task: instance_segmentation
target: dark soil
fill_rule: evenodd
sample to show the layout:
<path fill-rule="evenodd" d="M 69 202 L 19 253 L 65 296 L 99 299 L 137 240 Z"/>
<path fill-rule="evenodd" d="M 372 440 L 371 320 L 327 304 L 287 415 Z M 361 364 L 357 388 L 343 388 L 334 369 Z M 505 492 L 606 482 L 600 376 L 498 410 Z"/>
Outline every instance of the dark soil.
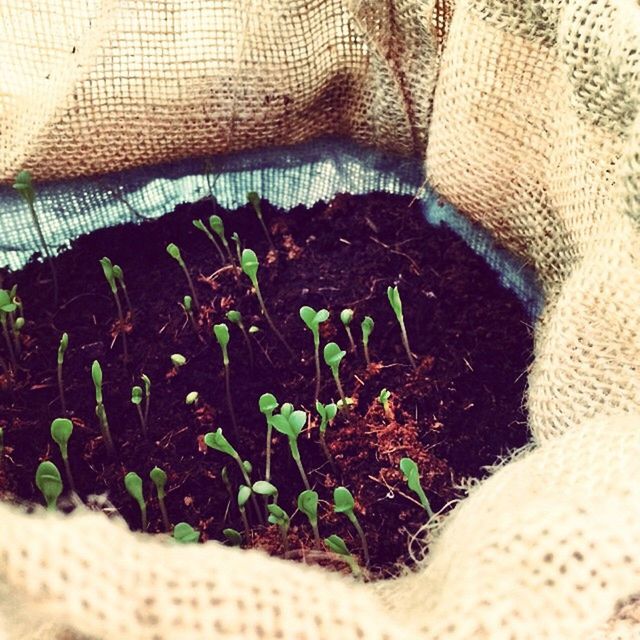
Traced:
<path fill-rule="evenodd" d="M 125 472 L 136 471 L 144 478 L 151 532 L 162 532 L 162 522 L 148 473 L 155 464 L 168 472 L 167 507 L 172 522 L 186 521 L 201 530 L 201 540 L 221 539 L 225 526 L 242 530 L 242 521 L 219 476 L 225 464 L 236 489 L 242 477 L 230 458 L 204 446 L 202 435 L 220 426 L 242 456 L 253 463 L 253 481 L 264 475 L 266 426 L 258 407 L 258 396 L 267 391 L 310 412 L 310 420 L 299 441 L 303 464 L 320 498 L 320 535 L 340 534 L 354 553 L 362 554 L 357 534 L 344 516 L 332 513 L 332 489 L 341 484 L 351 489 L 370 549 L 373 575 L 388 575 L 398 561 L 408 562 L 408 537 L 425 523 L 425 514 L 406 485 L 397 465 L 405 455 L 419 463 L 423 486 L 436 512 L 460 495 L 454 487 L 468 476 L 483 476 L 483 467 L 528 440 L 522 399 L 533 340 L 519 301 L 499 285 L 496 275 L 449 230 L 429 227 L 408 198 L 381 194 L 362 196 L 338 195 L 332 202 L 282 213 L 263 201 L 263 211 L 278 251 L 272 253 L 251 208 L 222 213 L 228 237 L 237 230 L 244 246 L 254 248 L 261 261 L 259 279 L 268 310 L 297 355 L 292 360 L 264 320 L 247 278 L 222 264 L 212 245 L 190 222 L 196 217 L 205 219 L 213 212 L 211 200 L 182 206 L 160 220 L 102 230 L 81 238 L 55 260 L 61 285 L 59 306 L 55 309 L 48 265 L 33 261 L 21 272 L 4 274 L 4 288 L 17 282 L 26 317 L 19 373 L 13 381 L 4 376 L 0 393 L 0 424 L 5 430 L 5 455 L 0 476 L 0 489 L 23 500 L 43 503 L 33 479 L 38 462 L 49 458 L 63 470 L 59 452 L 48 431 L 52 419 L 61 415 L 56 379 L 56 350 L 63 330 L 71 336 L 63 370 L 67 402 L 75 427 L 70 444 L 71 463 L 81 499 L 103 494 L 135 530 L 141 526 L 139 510 L 122 485 Z M 338 470 L 334 472 L 318 443 L 318 419 L 314 409 L 313 341 L 298 315 L 301 304 L 330 310 L 332 316 L 322 327 L 322 344 L 333 339 L 348 351 L 348 341 L 338 315 L 344 307 L 354 308 L 353 334 L 359 343 L 361 318 L 370 314 L 376 323 L 369 345 L 373 364 L 365 366 L 361 344 L 341 362 L 341 380 L 356 406 L 349 412 L 341 412 L 327 432 L 327 443 Z M 314 546 L 306 517 L 296 511 L 296 496 L 304 488 L 284 437 L 274 431 L 272 480 L 280 490 L 279 502 L 292 516 L 289 556 L 304 557 Z M 227 407 L 221 353 L 210 329 L 233 307 L 242 313 L 246 325 L 261 328 L 252 338 L 256 359 L 253 371 L 239 328 L 230 325 L 231 390 L 241 435 L 235 437 Z M 122 266 L 134 312 L 125 325 L 131 362 L 125 368 L 114 302 L 97 260 L 106 255 Z M 104 400 L 118 456 L 109 458 L 97 424 L 90 368 L 96 358 L 104 371 Z M 183 272 L 164 250 L 169 241 L 179 245 L 203 306 L 198 318 L 199 336 L 178 304 L 189 291 Z M 387 285 L 399 284 L 409 338 L 419 366 L 414 372 L 403 349 L 399 328 L 386 297 Z M 144 438 L 130 394 L 143 372 L 151 378 L 150 436 Z M 277 530 L 252 520 L 251 545 L 278 555 L 283 552 Z M 339 399 L 328 368 L 322 363 L 322 402 Z M 391 392 L 390 413 L 386 416 L 376 397 L 385 386 Z M 174 352 L 186 355 L 187 364 L 176 372 L 169 359 Z M 195 389 L 201 396 L 196 408 L 185 405 L 185 395 Z"/>

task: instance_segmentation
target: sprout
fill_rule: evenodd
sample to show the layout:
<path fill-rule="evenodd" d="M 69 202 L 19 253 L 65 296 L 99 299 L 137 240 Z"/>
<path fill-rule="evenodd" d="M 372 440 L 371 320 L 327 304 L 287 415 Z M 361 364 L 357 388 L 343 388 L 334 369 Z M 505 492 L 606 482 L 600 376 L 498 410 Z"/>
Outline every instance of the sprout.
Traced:
<path fill-rule="evenodd" d="M 222 262 L 224 263 L 226 259 L 224 254 L 220 246 L 209 230 L 207 228 L 202 221 L 198 219 L 193 219 L 192 223 L 195 228 L 203 232 L 214 246 L 218 253 Z"/>
<path fill-rule="evenodd" d="M 111 455 L 115 455 L 115 447 L 111 435 L 106 412 L 103 403 L 102 382 L 103 378 L 101 366 L 96 359 L 92 365 L 91 373 L 95 389 L 96 406 L 95 411 L 98 418 L 103 439 Z"/>
<path fill-rule="evenodd" d="M 211 228 L 214 232 L 220 239 L 224 247 L 228 257 L 229 262 L 232 266 L 234 262 L 232 255 L 229 245 L 225 235 L 225 229 L 224 224 L 220 216 L 216 215 L 212 215 L 209 219 L 209 224 Z"/>
<path fill-rule="evenodd" d="M 191 391 L 186 395 L 185 402 L 188 405 L 195 405 L 197 402 L 199 398 L 199 393 L 196 391 Z"/>
<path fill-rule="evenodd" d="M 70 487 L 73 492 L 76 492 L 74 480 L 71 471 L 68 454 L 68 443 L 73 431 L 73 423 L 69 420 L 65 418 L 56 418 L 51 424 L 51 435 L 54 441 L 58 444 L 64 465 L 67 478 Z"/>
<path fill-rule="evenodd" d="M 125 299 L 131 315 L 133 315 L 133 308 L 129 297 L 128 292 L 124 278 L 123 271 L 121 267 L 117 264 L 113 266 L 113 274 L 115 278 L 120 286 L 124 294 Z"/>
<path fill-rule="evenodd" d="M 170 356 L 170 358 L 171 362 L 176 369 L 178 369 L 186 364 L 187 360 L 186 360 L 185 356 L 179 353 L 175 353 Z"/>
<path fill-rule="evenodd" d="M 270 479 L 271 447 L 272 426 L 271 421 L 274 410 L 279 406 L 276 397 L 270 393 L 266 393 L 261 395 L 259 402 L 259 406 L 260 412 L 264 414 L 266 419 L 267 427 L 266 458 L 265 478 L 268 482 Z"/>
<path fill-rule="evenodd" d="M 342 351 L 339 346 L 334 342 L 331 342 L 324 346 L 324 358 L 325 362 L 330 368 L 340 396 L 343 408 L 347 406 L 346 398 L 339 378 L 339 366 L 346 353 L 343 349 Z"/>
<path fill-rule="evenodd" d="M 222 467 L 220 474 L 222 481 L 229 496 L 230 501 L 229 504 L 233 503 L 234 497 L 234 493 L 233 488 L 231 482 L 229 478 L 227 466 L 226 465 Z M 226 513 L 225 518 L 226 520 Z"/>
<path fill-rule="evenodd" d="M 173 537 L 175 541 L 182 544 L 197 543 L 201 533 L 186 522 L 181 522 L 176 524 L 173 530 Z"/>
<path fill-rule="evenodd" d="M 267 497 L 271 497 L 273 500 L 272 504 L 276 504 L 278 499 L 278 489 L 271 483 L 267 481 L 262 480 L 254 483 L 252 487 L 253 492 L 259 495 Z"/>
<path fill-rule="evenodd" d="M 297 440 L 307 420 L 307 414 L 302 410 L 293 411 L 291 405 L 287 403 L 282 406 L 280 414 L 271 417 L 270 422 L 276 430 L 288 437 L 291 454 L 297 466 L 303 481 L 305 488 L 310 490 L 310 485 L 303 467 L 301 461 Z"/>
<path fill-rule="evenodd" d="M 227 312 L 226 316 L 228 320 L 239 327 L 243 335 L 244 340 L 246 345 L 250 360 L 250 365 L 253 370 L 254 366 L 254 356 L 252 347 L 250 339 L 243 322 L 241 314 L 236 310 L 231 310 Z"/>
<path fill-rule="evenodd" d="M 167 253 L 178 263 L 186 277 L 190 291 L 191 291 L 192 297 L 196 305 L 196 310 L 199 309 L 200 305 L 193 282 L 179 249 L 174 243 L 169 243 L 166 248 Z"/>
<path fill-rule="evenodd" d="M 247 193 L 247 198 L 249 202 L 252 206 L 261 225 L 266 238 L 269 244 L 271 250 L 275 252 L 276 250 L 271 237 L 265 223 L 262 215 L 260 199 L 259 195 L 256 192 L 252 191 Z"/>
<path fill-rule="evenodd" d="M 276 504 L 269 504 L 267 507 L 269 513 L 268 520 L 269 524 L 278 525 L 283 543 L 284 552 L 288 552 L 288 534 L 290 523 L 290 519 L 288 515 L 281 507 Z"/>
<path fill-rule="evenodd" d="M 21 352 L 21 345 L 20 334 L 25 325 L 25 320 L 23 316 L 23 306 L 17 295 L 17 284 L 12 287 L 9 294 L 10 303 L 14 305 L 14 310 L 9 312 L 8 316 L 11 326 L 16 355 L 19 356 Z M 15 317 L 16 310 L 21 315 Z"/>
<path fill-rule="evenodd" d="M 148 425 L 148 419 L 150 406 L 151 388 L 151 380 L 147 375 L 143 373 L 141 377 L 143 383 L 145 399 L 145 406 L 144 417 L 145 425 Z"/>
<path fill-rule="evenodd" d="M 361 577 L 362 572 L 355 558 L 349 551 L 343 539 L 339 536 L 334 534 L 324 539 L 324 543 L 330 551 L 340 556 L 349 567 L 356 578 Z"/>
<path fill-rule="evenodd" d="M 62 411 L 66 416 L 67 413 L 63 381 L 63 368 L 65 353 L 68 347 L 69 336 L 65 331 L 61 337 L 58 348 L 57 359 L 57 379 Z"/>
<path fill-rule="evenodd" d="M 354 352 L 356 351 L 356 347 L 351 330 L 350 325 L 353 319 L 354 315 L 354 311 L 350 308 L 346 308 L 341 311 L 340 316 L 341 321 L 344 327 L 348 337 L 350 343 L 351 351 Z"/>
<path fill-rule="evenodd" d="M 369 566 L 370 560 L 368 546 L 364 532 L 354 511 L 355 503 L 354 499 L 350 491 L 344 486 L 334 488 L 334 513 L 343 513 L 349 520 L 357 531 L 361 541 L 366 565 Z"/>
<path fill-rule="evenodd" d="M 145 423 L 144 416 L 141 406 L 143 398 L 143 391 L 141 387 L 136 385 L 132 387 L 131 394 L 131 401 L 135 406 L 138 414 L 142 429 L 145 434 L 147 433 L 147 428 Z"/>
<path fill-rule="evenodd" d="M 242 545 L 242 537 L 240 533 L 236 529 L 230 528 L 225 528 L 222 532 L 225 537 L 229 542 L 232 545 L 230 546 L 239 547 Z"/>
<path fill-rule="evenodd" d="M 126 333 L 125 328 L 125 319 L 117 288 L 117 282 L 112 262 L 108 257 L 104 257 L 99 260 L 106 280 L 109 286 L 115 301 L 118 315 L 119 332 L 122 336 L 123 351 L 125 362 L 128 362 L 128 350 Z"/>
<path fill-rule="evenodd" d="M 46 461 L 39 464 L 35 476 L 35 482 L 37 487 L 44 496 L 48 510 L 55 511 L 57 507 L 57 501 L 63 490 L 63 485 L 60 473 L 55 464 L 49 461 Z"/>
<path fill-rule="evenodd" d="M 319 427 L 319 433 L 320 443 L 324 453 L 334 470 L 336 470 L 336 466 L 326 443 L 326 428 L 334 419 L 337 413 L 338 408 L 336 404 L 332 403 L 325 405 L 316 400 L 315 408 L 321 419 Z"/>
<path fill-rule="evenodd" d="M 253 325 L 249 327 L 248 333 L 251 334 L 256 334 L 260 332 L 260 331 L 259 327 Z"/>
<path fill-rule="evenodd" d="M 258 282 L 257 275 L 259 264 L 257 257 L 254 251 L 250 249 L 246 249 L 242 252 L 241 261 L 241 266 L 243 271 L 250 280 L 254 288 L 261 308 L 266 320 L 271 328 L 293 358 L 295 355 L 290 346 L 276 327 L 271 318 L 266 308 L 262 294 Z"/>
<path fill-rule="evenodd" d="M 172 531 L 166 507 L 165 500 L 166 493 L 165 488 L 167 480 L 167 475 L 164 470 L 156 466 L 150 472 L 149 476 L 156 488 L 157 492 L 158 502 L 161 513 L 164 528 L 168 532 Z"/>
<path fill-rule="evenodd" d="M 241 250 L 242 250 L 240 238 L 236 231 L 230 236 L 233 241 L 235 245 L 236 252 L 236 256 L 239 264 L 241 263 Z"/>
<path fill-rule="evenodd" d="M 417 464 L 411 459 L 406 457 L 401 459 L 400 464 L 400 468 L 405 477 L 408 486 L 418 497 L 422 506 L 425 509 L 430 519 L 434 514 L 427 497 L 421 485 L 419 472 Z"/>
<path fill-rule="evenodd" d="M 312 528 L 315 542 L 317 547 L 320 547 L 320 539 L 318 527 L 318 516 L 317 512 L 318 506 L 318 493 L 309 489 L 300 493 L 298 497 L 297 503 L 299 510 L 307 516 Z"/>
<path fill-rule="evenodd" d="M 142 479 L 136 472 L 130 472 L 125 475 L 124 482 L 125 487 L 130 496 L 136 501 L 140 509 L 141 515 L 141 523 L 142 531 L 146 531 L 148 522 L 147 519 L 147 506 L 143 494 Z"/>
<path fill-rule="evenodd" d="M 245 509 L 246 504 L 252 496 L 252 491 L 249 485 L 240 485 L 237 496 L 237 503 L 243 523 L 245 531 L 245 536 L 248 543 L 250 540 L 250 527 Z"/>
<path fill-rule="evenodd" d="M 16 354 L 14 350 L 14 346 L 9 333 L 8 326 L 8 320 L 16 309 L 17 305 L 12 300 L 9 292 L 3 289 L 0 289 L 0 323 L 11 362 L 13 371 L 17 372 L 17 361 Z"/>
<path fill-rule="evenodd" d="M 361 324 L 362 340 L 365 358 L 367 365 L 371 364 L 368 347 L 369 338 L 374 328 L 375 324 L 373 320 L 370 316 L 365 316 Z"/>
<path fill-rule="evenodd" d="M 58 281 L 56 268 L 48 248 L 38 216 L 35 209 L 35 191 L 33 187 L 32 176 L 28 171 L 22 170 L 17 175 L 13 187 L 20 195 L 26 204 L 30 212 L 31 217 L 37 233 L 42 251 L 49 265 L 52 275 L 54 287 L 54 304 L 57 305 L 58 297 Z"/>
<path fill-rule="evenodd" d="M 411 365 L 415 369 L 417 369 L 416 363 L 410 348 L 406 329 L 403 314 L 401 297 L 397 286 L 393 287 L 389 286 L 387 290 L 387 295 L 391 306 L 395 314 L 401 330 L 402 342 Z"/>
<path fill-rule="evenodd" d="M 389 420 L 393 420 L 393 414 L 390 407 L 389 400 L 391 395 L 387 388 L 383 388 L 380 393 L 378 397 L 378 402 L 382 405 L 385 415 Z"/>
<path fill-rule="evenodd" d="M 315 392 L 314 399 L 317 400 L 320 394 L 321 374 L 320 366 L 319 349 L 320 340 L 319 325 L 328 320 L 329 316 L 328 310 L 324 309 L 317 311 L 309 306 L 302 306 L 299 311 L 300 317 L 312 333 L 314 344 L 314 356 L 316 373 Z"/>
<path fill-rule="evenodd" d="M 199 328 L 194 316 L 193 311 L 193 300 L 191 296 L 185 295 L 181 304 L 187 318 L 199 339 L 201 341 L 203 341 L 202 337 L 200 334 Z"/>
<path fill-rule="evenodd" d="M 95 396 L 96 404 L 102 404 L 103 400 L 102 387 L 103 379 L 103 375 L 101 367 L 99 361 L 95 360 L 92 364 L 91 374 L 95 389 Z"/>
<path fill-rule="evenodd" d="M 214 334 L 222 352 L 225 377 L 225 386 L 228 409 L 232 420 L 233 429 L 236 436 L 238 435 L 238 427 L 235 413 L 233 405 L 230 387 L 230 372 L 228 352 L 228 346 L 230 337 L 228 328 L 226 324 L 220 323 L 213 326 Z"/>

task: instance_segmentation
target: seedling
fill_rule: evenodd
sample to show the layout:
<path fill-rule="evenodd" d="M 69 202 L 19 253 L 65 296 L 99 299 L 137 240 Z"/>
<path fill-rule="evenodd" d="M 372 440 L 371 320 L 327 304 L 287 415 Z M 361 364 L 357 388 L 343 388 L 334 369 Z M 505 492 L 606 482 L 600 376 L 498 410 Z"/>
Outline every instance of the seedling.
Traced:
<path fill-rule="evenodd" d="M 15 373 L 17 370 L 17 361 L 16 354 L 12 340 L 8 329 L 9 323 L 9 319 L 17 307 L 11 298 L 10 293 L 4 289 L 0 289 L 0 323 L 9 355 L 12 365 L 12 369 Z"/>
<path fill-rule="evenodd" d="M 271 250 L 275 252 L 276 250 L 274 245 L 270 234 L 267 228 L 262 215 L 260 199 L 259 195 L 253 191 L 247 193 L 247 198 L 249 202 L 253 207 L 257 217 L 261 225 L 266 238 L 269 244 Z"/>
<path fill-rule="evenodd" d="M 318 401 L 316 401 L 315 407 L 321 419 L 319 427 L 319 437 L 321 446 L 325 455 L 332 466 L 335 470 L 335 464 L 326 443 L 326 431 L 327 427 L 334 419 L 337 413 L 338 408 L 336 404 L 332 403 L 325 405 Z"/>
<path fill-rule="evenodd" d="M 220 216 L 216 215 L 212 215 L 209 219 L 209 224 L 214 233 L 219 237 L 224 247 L 228 257 L 229 262 L 232 266 L 234 262 L 232 255 L 225 233 L 225 229 L 224 224 Z"/>
<path fill-rule="evenodd" d="M 342 402 L 342 407 L 347 408 L 347 403 L 346 398 L 339 377 L 339 366 L 346 353 L 343 349 L 342 351 L 339 346 L 334 342 L 331 342 L 324 346 L 324 358 L 325 362 L 330 368 Z"/>
<path fill-rule="evenodd" d="M 378 402 L 382 405 L 385 415 L 389 420 L 393 420 L 393 413 L 390 406 L 389 400 L 391 395 L 388 389 L 383 388 L 380 393 L 378 397 Z"/>
<path fill-rule="evenodd" d="M 75 485 L 70 466 L 68 454 L 68 443 L 73 431 L 73 423 L 69 420 L 65 418 L 56 418 L 51 424 L 51 435 L 54 441 L 58 444 L 65 469 L 66 476 L 72 491 L 76 492 Z"/>
<path fill-rule="evenodd" d="M 235 247 L 237 260 L 239 265 L 241 262 L 241 252 L 242 250 L 241 243 L 239 235 L 235 232 L 231 235 L 231 239 L 233 240 Z"/>
<path fill-rule="evenodd" d="M 362 576 L 362 572 L 355 557 L 349 551 L 344 540 L 339 536 L 334 534 L 324 539 L 324 543 L 330 551 L 340 556 L 343 561 L 348 565 L 354 576 L 354 577 L 359 578 Z"/>
<path fill-rule="evenodd" d="M 180 249 L 173 243 L 169 243 L 166 248 L 167 253 L 178 263 L 186 277 L 191 294 L 196 306 L 196 311 L 201 307 L 197 296 L 193 282 L 185 263 L 181 255 Z"/>
<path fill-rule="evenodd" d="M 65 354 L 68 347 L 69 337 L 65 331 L 61 337 L 58 348 L 57 357 L 57 380 L 62 412 L 66 415 L 67 413 L 63 381 L 63 367 Z"/>
<path fill-rule="evenodd" d="M 37 233 L 42 251 L 49 265 L 52 275 L 54 287 L 54 305 L 57 305 L 58 297 L 58 281 L 56 268 L 44 237 L 43 231 L 37 214 L 35 208 L 35 191 L 33 187 L 32 176 L 28 171 L 22 170 L 17 175 L 13 187 L 20 195 L 28 207 L 31 217 L 33 223 Z"/>
<path fill-rule="evenodd" d="M 92 365 L 91 373 L 95 389 L 96 409 L 96 415 L 98 418 L 103 439 L 110 453 L 115 456 L 115 447 L 112 440 L 106 412 L 103 403 L 102 383 L 103 379 L 102 369 L 99 363 L 96 359 Z"/>
<path fill-rule="evenodd" d="M 297 502 L 299 510 L 306 515 L 312 528 L 315 542 L 317 547 L 320 548 L 320 539 L 318 527 L 318 515 L 317 511 L 318 507 L 318 493 L 312 490 L 305 490 L 299 494 Z"/>
<path fill-rule="evenodd" d="M 364 532 L 354 511 L 355 503 L 354 499 L 350 491 L 345 487 L 336 487 L 334 490 L 334 512 L 344 514 L 349 520 L 356 530 L 361 540 L 366 565 L 369 566 L 370 560 L 368 546 Z"/>
<path fill-rule="evenodd" d="M 136 501 L 139 507 L 141 515 L 141 525 L 142 531 L 146 531 L 148 523 L 147 516 L 147 506 L 143 494 L 142 479 L 136 472 L 130 472 L 125 475 L 124 482 L 125 487 L 130 496 Z"/>
<path fill-rule="evenodd" d="M 254 251 L 250 249 L 246 249 L 242 252 L 241 261 L 241 266 L 243 271 L 250 280 L 256 293 L 259 303 L 266 320 L 271 328 L 293 358 L 295 355 L 291 348 L 273 322 L 266 308 L 262 294 L 258 282 L 257 275 L 259 264 L 257 257 Z"/>
<path fill-rule="evenodd" d="M 246 345 L 250 360 L 250 365 L 253 370 L 254 366 L 254 356 L 251 342 L 240 313 L 236 310 L 231 310 L 227 312 L 226 316 L 229 321 L 238 326 L 242 333 Z"/>
<path fill-rule="evenodd" d="M 237 503 L 242 519 L 245 532 L 245 537 L 248 543 L 250 540 L 250 528 L 245 508 L 246 504 L 252 496 L 252 491 L 249 485 L 240 485 L 237 496 Z"/>
<path fill-rule="evenodd" d="M 117 264 L 113 266 L 113 274 L 123 292 L 127 306 L 132 316 L 133 316 L 133 308 L 128 294 L 128 290 L 125 282 L 122 268 Z"/>
<path fill-rule="evenodd" d="M 117 280 L 114 272 L 114 268 L 111 261 L 108 257 L 104 257 L 98 262 L 100 262 L 102 269 L 115 301 L 118 315 L 119 332 L 122 337 L 123 351 L 125 362 L 128 362 L 128 350 L 126 333 L 125 328 L 125 318 L 117 288 Z"/>
<path fill-rule="evenodd" d="M 199 339 L 201 341 L 203 341 L 200 333 L 199 328 L 195 319 L 193 311 L 193 300 L 191 296 L 185 295 L 181 304 L 180 305 L 183 309 L 187 318 Z"/>
<path fill-rule="evenodd" d="M 55 511 L 57 507 L 57 501 L 63 490 L 63 485 L 60 473 L 55 464 L 49 461 L 45 461 L 40 463 L 36 471 L 35 478 L 36 485 L 44 497 L 48 510 Z"/>
<path fill-rule="evenodd" d="M 176 542 L 183 544 L 197 543 L 201 533 L 186 522 L 181 522 L 176 524 L 173 530 L 173 537 Z"/>
<path fill-rule="evenodd" d="M 265 477 L 268 482 L 270 479 L 271 449 L 272 425 L 271 420 L 273 413 L 278 406 L 277 400 L 273 394 L 269 393 L 261 394 L 259 401 L 259 406 L 260 412 L 264 414 L 266 419 L 267 425 L 266 459 Z"/>
<path fill-rule="evenodd" d="M 199 393 L 196 391 L 191 391 L 186 395 L 185 402 L 188 405 L 196 405 L 197 402 L 199 398 Z"/>
<path fill-rule="evenodd" d="M 290 525 L 290 519 L 288 515 L 281 507 L 276 504 L 269 504 L 267 507 L 269 513 L 268 522 L 271 524 L 277 525 L 279 529 L 283 543 L 284 552 L 288 552 L 288 533 Z"/>
<path fill-rule="evenodd" d="M 307 420 L 307 414 L 302 410 L 293 411 L 291 405 L 287 403 L 282 406 L 280 414 L 271 416 L 270 422 L 276 430 L 288 437 L 291 454 L 297 466 L 306 489 L 310 490 L 311 488 L 302 464 L 298 447 L 297 440 Z"/>
<path fill-rule="evenodd" d="M 321 378 L 320 359 L 319 355 L 320 335 L 319 328 L 320 324 L 328 320 L 329 316 L 329 311 L 325 309 L 317 311 L 309 306 L 302 306 L 299 311 L 300 317 L 312 333 L 314 344 L 314 355 L 316 375 L 314 400 L 317 400 L 320 393 Z"/>
<path fill-rule="evenodd" d="M 401 330 L 401 334 L 403 345 L 412 368 L 417 369 L 416 363 L 410 348 L 403 315 L 402 302 L 399 291 L 397 286 L 393 287 L 389 286 L 387 290 L 387 295 L 391 306 L 395 314 Z"/>
<path fill-rule="evenodd" d="M 224 519 L 225 521 L 227 515 L 229 506 L 233 503 L 234 499 L 234 493 L 232 485 L 229 476 L 227 467 L 226 465 L 221 468 L 221 479 L 224 485 L 226 490 L 229 497 L 229 502 L 225 514 Z"/>
<path fill-rule="evenodd" d="M 276 487 L 271 483 L 267 481 L 261 480 L 254 483 L 252 487 L 253 492 L 259 495 L 272 498 L 272 504 L 277 504 L 278 496 L 278 491 Z"/>
<path fill-rule="evenodd" d="M 236 529 L 230 528 L 225 528 L 222 532 L 225 537 L 229 542 L 231 546 L 236 547 L 240 547 L 242 544 L 242 535 Z"/>
<path fill-rule="evenodd" d="M 411 459 L 406 457 L 401 459 L 400 464 L 400 468 L 405 477 L 405 479 L 410 490 L 414 492 L 418 497 L 422 506 L 427 513 L 430 519 L 434 514 L 427 497 L 421 485 L 419 470 L 417 464 Z"/>
<path fill-rule="evenodd" d="M 346 308 L 341 311 L 340 316 L 341 321 L 344 327 L 348 337 L 350 344 L 351 351 L 354 352 L 356 351 L 356 347 L 351 330 L 350 325 L 353 319 L 354 315 L 354 311 L 350 308 Z"/>
<path fill-rule="evenodd" d="M 374 328 L 375 324 L 373 320 L 370 316 L 365 316 L 361 324 L 362 338 L 363 347 L 365 358 L 366 364 L 370 366 L 371 362 L 368 348 L 369 338 Z"/>
<path fill-rule="evenodd" d="M 132 387 L 131 394 L 131 402 L 135 405 L 139 418 L 142 430 L 146 435 L 147 430 L 141 405 L 143 398 L 143 391 L 141 387 L 136 385 Z"/>
<path fill-rule="evenodd" d="M 236 436 L 238 435 L 238 427 L 232 400 L 230 385 L 230 371 L 228 351 L 228 346 L 230 337 L 228 328 L 226 324 L 220 323 L 213 326 L 214 334 L 222 352 L 225 377 L 225 386 L 228 409 L 232 420 L 233 429 Z"/>
<path fill-rule="evenodd" d="M 211 233 L 207 228 L 202 221 L 198 219 L 193 219 L 192 223 L 195 228 L 203 232 L 214 246 L 218 253 L 223 264 L 226 260 L 226 259 L 221 247 Z"/>
<path fill-rule="evenodd" d="M 187 360 L 186 360 L 185 356 L 179 353 L 175 353 L 170 356 L 171 363 L 177 370 L 186 364 Z"/>
<path fill-rule="evenodd" d="M 148 427 L 149 421 L 150 399 L 151 395 L 151 383 L 150 379 L 147 375 L 143 373 L 141 377 L 143 384 L 144 393 L 145 399 L 144 420 L 145 426 Z"/>
<path fill-rule="evenodd" d="M 165 490 L 167 479 L 167 474 L 159 467 L 155 466 L 150 472 L 149 476 L 156 488 L 159 507 L 160 509 L 164 527 L 167 532 L 171 532 L 171 527 L 166 507 L 165 500 L 166 493 Z"/>

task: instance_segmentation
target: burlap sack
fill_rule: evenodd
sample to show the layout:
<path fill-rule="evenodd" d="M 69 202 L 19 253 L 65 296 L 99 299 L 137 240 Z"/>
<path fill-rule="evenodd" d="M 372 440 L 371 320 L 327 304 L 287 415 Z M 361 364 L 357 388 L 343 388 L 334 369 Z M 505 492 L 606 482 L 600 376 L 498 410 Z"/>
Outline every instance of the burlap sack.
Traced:
<path fill-rule="evenodd" d="M 211 544 L 186 549 L 134 535 L 99 515 L 80 512 L 71 517 L 28 515 L 0 506 L 0 637 L 15 638 L 259 638 L 604 639 L 640 637 L 633 594 L 640 593 L 640 371 L 640 8 L 635 0 L 461 0 L 453 4 L 415 0 L 226 2 L 24 2 L 0 0 L 2 64 L 0 174 L 7 180 L 24 165 L 41 177 L 60 178 L 226 150 L 292 143 L 331 133 L 400 153 L 425 154 L 428 180 L 439 192 L 536 270 L 545 294 L 544 314 L 536 325 L 535 362 L 529 374 L 529 403 L 533 446 L 473 490 L 446 521 L 421 569 L 395 581 L 362 587 L 326 573 Z"/>

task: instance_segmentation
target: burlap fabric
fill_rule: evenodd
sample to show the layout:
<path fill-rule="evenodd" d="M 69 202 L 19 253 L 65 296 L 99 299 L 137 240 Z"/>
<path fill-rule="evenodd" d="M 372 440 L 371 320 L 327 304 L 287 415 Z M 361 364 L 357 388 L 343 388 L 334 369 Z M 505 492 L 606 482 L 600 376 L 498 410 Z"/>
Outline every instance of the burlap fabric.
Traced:
<path fill-rule="evenodd" d="M 545 293 L 545 311 L 536 326 L 536 357 L 528 378 L 532 446 L 471 492 L 439 531 L 431 554 L 419 571 L 394 581 L 361 587 L 323 572 L 209 544 L 186 549 L 134 535 L 98 514 L 79 513 L 71 517 L 29 515 L 0 506 L 0 637 L 14 638 L 267 638 L 584 639 L 640 638 L 634 597 L 640 590 L 640 221 L 640 8 L 635 0 L 460 0 L 453 5 L 415 0 L 234 2 L 37 2 L 0 1 L 2 66 L 0 168 L 5 179 L 25 165 L 41 176 L 60 178 L 217 151 L 295 142 L 330 132 L 390 150 L 425 155 L 428 179 L 448 200 L 535 268 Z"/>

